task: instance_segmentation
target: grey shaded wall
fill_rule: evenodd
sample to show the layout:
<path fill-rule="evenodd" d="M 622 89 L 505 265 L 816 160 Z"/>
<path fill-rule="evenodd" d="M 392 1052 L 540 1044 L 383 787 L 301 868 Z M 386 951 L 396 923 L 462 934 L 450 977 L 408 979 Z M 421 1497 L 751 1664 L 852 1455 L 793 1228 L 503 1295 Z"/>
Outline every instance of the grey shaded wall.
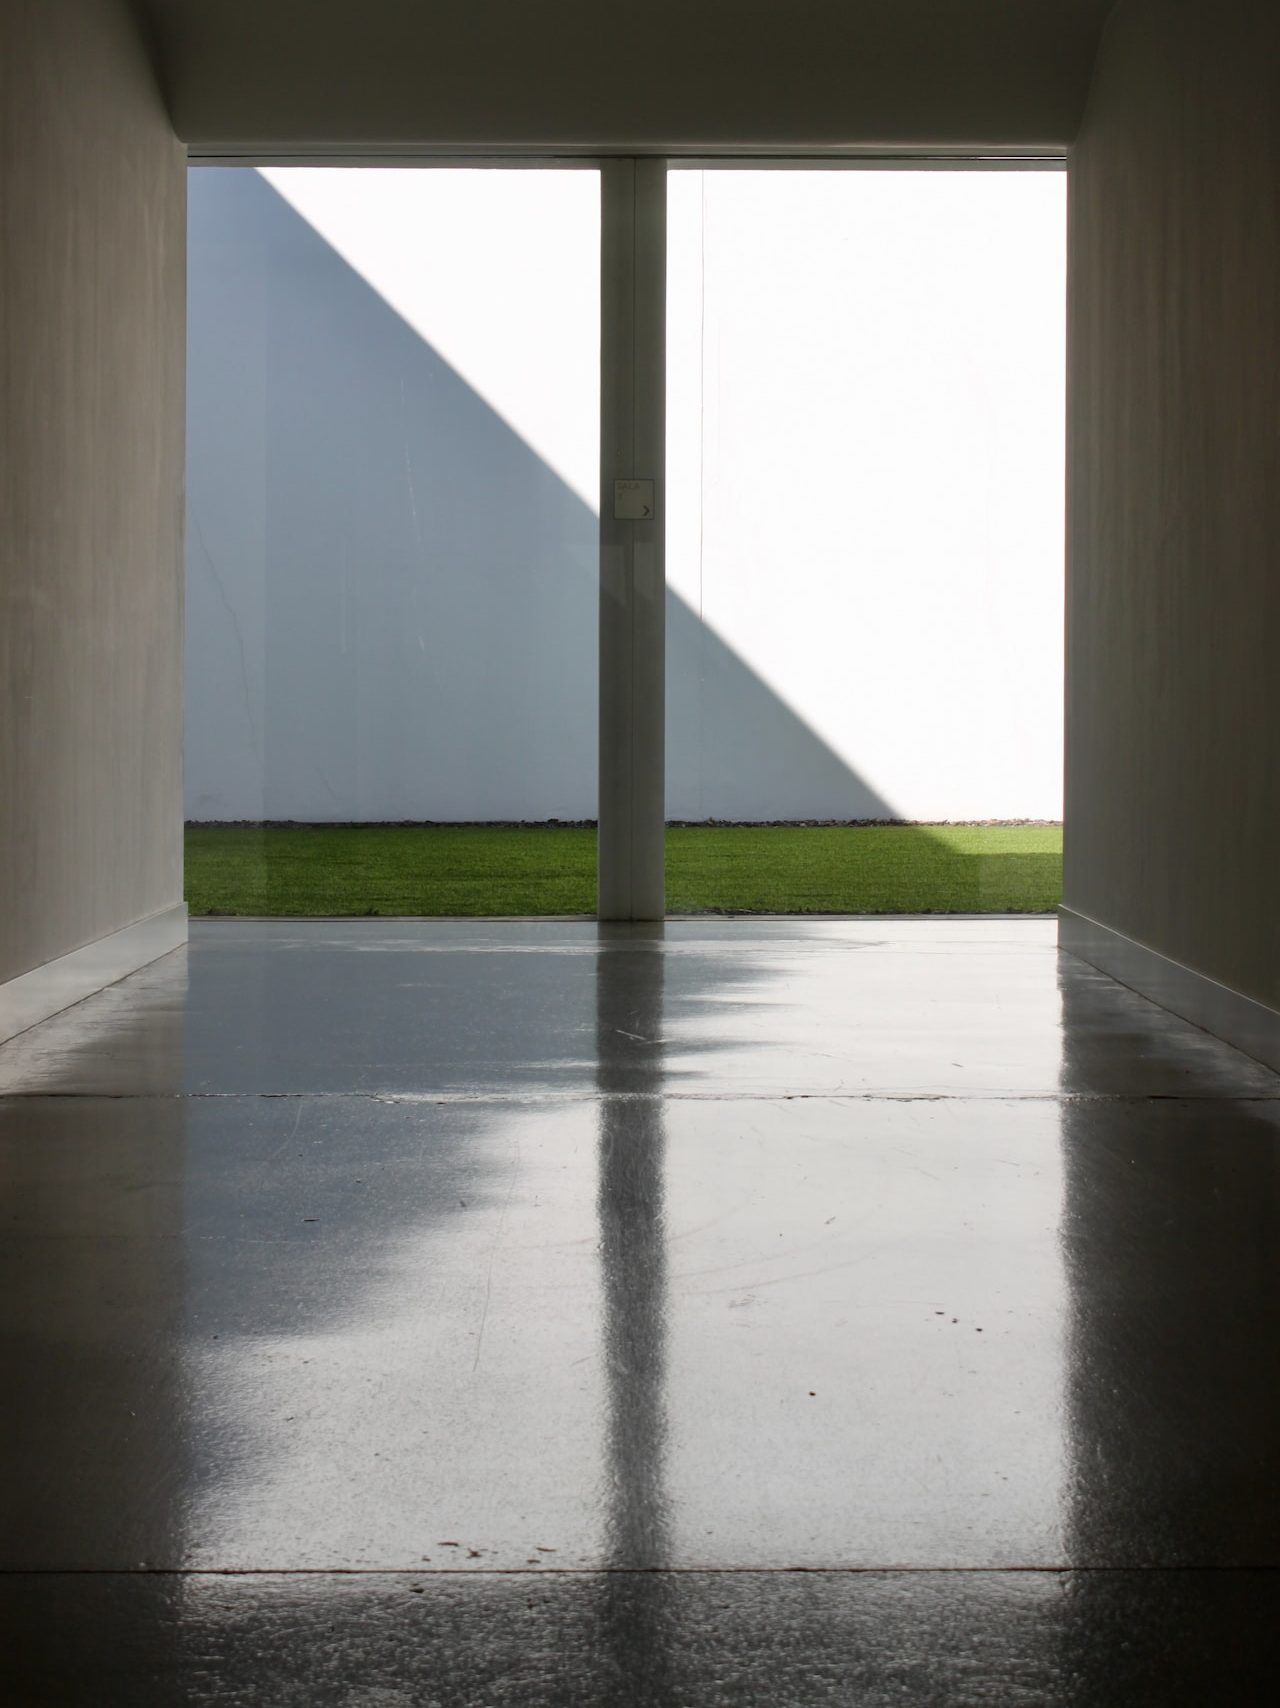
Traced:
<path fill-rule="evenodd" d="M 1083 106 L 1097 31 L 1110 0 L 810 0 L 788 7 L 771 0 L 648 0 L 641 6 L 618 0 L 473 0 L 454 6 L 393 0 L 147 0 L 157 24 L 178 131 L 197 153 L 344 147 L 389 153 L 405 148 L 487 147 L 657 153 L 749 145 L 790 150 L 936 148 L 994 151 L 1061 150 L 1074 134 Z"/>
<path fill-rule="evenodd" d="M 0 446 L 0 981 L 14 977 L 181 901 L 181 543 L 184 226 L 184 156 L 172 135 L 135 22 L 119 0 L 6 0 L 0 71 L 0 208 Z"/>
<path fill-rule="evenodd" d="M 1280 915 L 1274 893 L 1280 832 L 1280 300 L 1280 7 L 1267 0 L 1120 0 L 1104 38 L 1087 116 L 1071 162 L 1069 477 L 1065 902 L 1071 908 L 1261 1003 L 1280 1007 Z"/>

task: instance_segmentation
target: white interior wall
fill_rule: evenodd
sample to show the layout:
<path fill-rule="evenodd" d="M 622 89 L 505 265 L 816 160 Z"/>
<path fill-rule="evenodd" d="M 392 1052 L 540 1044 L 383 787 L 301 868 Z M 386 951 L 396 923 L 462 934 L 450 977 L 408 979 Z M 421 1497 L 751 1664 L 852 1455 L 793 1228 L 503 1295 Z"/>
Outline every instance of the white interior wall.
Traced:
<path fill-rule="evenodd" d="M 1272 0 L 1183 0 L 1173 29 L 1165 0 L 1120 0 L 1108 24 L 1086 121 L 1072 156 L 1070 703 L 1064 898 L 1074 920 L 1064 940 L 1108 971 L 1280 1068 L 1280 915 L 1274 901 L 1275 855 L 1280 836 L 1280 438 L 1276 431 L 1280 342 L 1280 116 L 1276 96 L 1280 11 Z"/>
<path fill-rule="evenodd" d="M 187 811 L 191 819 L 433 819 L 595 816 L 595 492 L 597 484 L 598 184 L 592 172 L 201 169 L 192 176 Z M 1064 191 L 1060 174 L 854 172 L 674 172 L 670 188 L 668 814 L 675 818 L 1060 816 Z"/>
<path fill-rule="evenodd" d="M 182 936 L 181 732 L 183 287 L 185 156 L 171 129 L 136 18 L 122 0 L 11 0 L 0 19 L 0 984 L 0 1038 L 75 999 L 160 950 L 148 929 L 122 949 L 119 935 L 164 916 L 163 949 Z M 66 969 L 66 959 L 110 939 L 116 946 Z"/>

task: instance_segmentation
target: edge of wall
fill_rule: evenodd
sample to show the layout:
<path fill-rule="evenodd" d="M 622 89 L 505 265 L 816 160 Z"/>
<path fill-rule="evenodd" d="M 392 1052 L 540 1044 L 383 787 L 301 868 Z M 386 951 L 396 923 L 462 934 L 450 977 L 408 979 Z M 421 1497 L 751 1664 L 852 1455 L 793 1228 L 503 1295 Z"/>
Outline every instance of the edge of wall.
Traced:
<path fill-rule="evenodd" d="M 1059 908 L 1059 947 L 1164 1008 L 1230 1044 L 1273 1070 L 1280 1071 L 1280 1012 L 1206 976 L 1064 905 Z"/>
<path fill-rule="evenodd" d="M 116 982 L 184 944 L 188 937 L 188 918 L 186 904 L 178 904 L 0 984 L 0 1044 Z"/>

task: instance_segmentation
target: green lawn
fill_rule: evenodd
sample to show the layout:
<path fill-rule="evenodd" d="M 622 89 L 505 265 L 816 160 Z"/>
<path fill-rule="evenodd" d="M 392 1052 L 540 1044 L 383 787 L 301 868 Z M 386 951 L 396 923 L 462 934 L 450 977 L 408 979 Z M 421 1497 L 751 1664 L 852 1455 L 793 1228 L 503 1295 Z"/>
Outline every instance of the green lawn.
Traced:
<path fill-rule="evenodd" d="M 186 833 L 186 894 L 192 914 L 266 915 L 495 916 L 591 913 L 595 904 L 595 831 L 583 828 L 480 826 L 192 826 Z M 1061 827 L 1057 826 L 699 826 L 668 829 L 667 901 L 672 914 L 706 911 L 786 913 L 1041 912 L 1056 908 L 1061 894 Z"/>

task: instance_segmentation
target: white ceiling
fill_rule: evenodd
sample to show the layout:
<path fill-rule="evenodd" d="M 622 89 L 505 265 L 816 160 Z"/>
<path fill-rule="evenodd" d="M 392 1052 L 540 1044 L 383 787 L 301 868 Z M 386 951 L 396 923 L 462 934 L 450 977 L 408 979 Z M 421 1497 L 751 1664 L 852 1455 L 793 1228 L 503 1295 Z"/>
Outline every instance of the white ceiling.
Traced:
<path fill-rule="evenodd" d="M 862 151 L 1061 152 L 1082 115 L 1097 38 L 1112 0 L 230 0 L 137 0 L 150 20 L 176 127 L 196 153 L 401 152 L 465 149 L 572 151 Z"/>

